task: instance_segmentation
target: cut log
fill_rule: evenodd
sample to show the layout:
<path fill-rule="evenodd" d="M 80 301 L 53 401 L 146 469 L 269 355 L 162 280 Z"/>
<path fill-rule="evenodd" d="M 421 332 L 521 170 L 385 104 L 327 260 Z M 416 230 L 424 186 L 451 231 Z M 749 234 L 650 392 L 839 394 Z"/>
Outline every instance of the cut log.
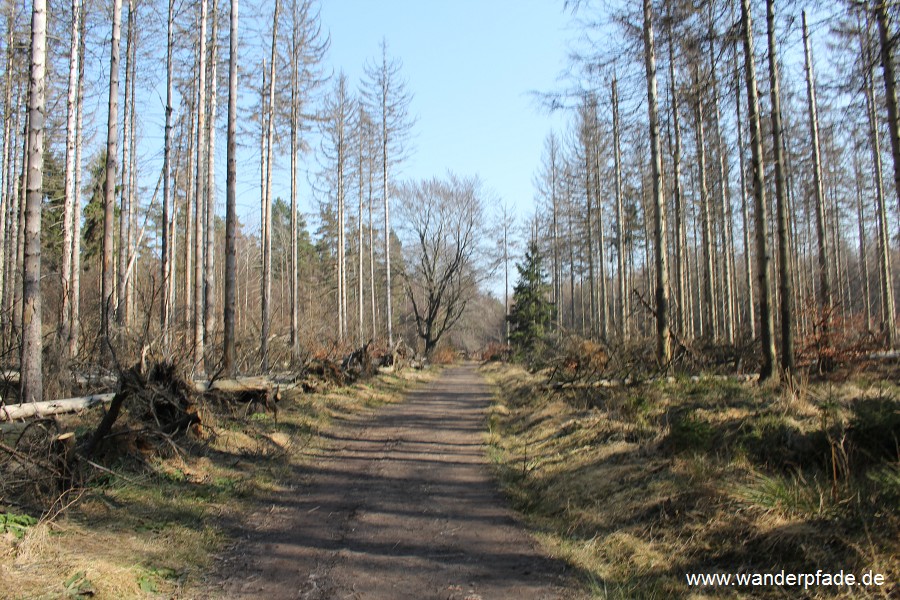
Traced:
<path fill-rule="evenodd" d="M 21 419 L 68 413 L 88 409 L 102 404 L 111 402 L 115 393 L 105 393 L 80 397 L 41 402 L 0 406 L 0 422 Z"/>

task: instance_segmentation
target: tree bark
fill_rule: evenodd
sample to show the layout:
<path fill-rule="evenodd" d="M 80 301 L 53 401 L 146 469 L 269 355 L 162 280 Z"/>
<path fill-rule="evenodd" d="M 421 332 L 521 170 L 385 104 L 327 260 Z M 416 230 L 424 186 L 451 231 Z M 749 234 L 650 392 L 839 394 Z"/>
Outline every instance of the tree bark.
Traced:
<path fill-rule="evenodd" d="M 71 326 L 71 308 L 73 301 L 71 286 L 73 254 L 80 251 L 80 241 L 74 237 L 75 204 L 79 201 L 80 193 L 75 187 L 76 124 L 77 126 L 80 48 L 80 25 L 82 4 L 81 0 L 72 0 L 71 5 L 72 26 L 70 36 L 69 70 L 66 109 L 67 114 L 66 129 L 65 180 L 65 194 L 63 232 L 63 244 L 61 262 L 61 277 L 62 291 L 60 315 L 60 326 L 58 336 L 63 353 L 69 353 L 69 341 Z M 0 218 L 4 217 L 5 203 L 0 212 Z M 0 254 L 0 266 L 4 263 Z M 0 224 L 0 233 L 4 230 Z"/>
<path fill-rule="evenodd" d="M 101 273 L 101 334 L 107 346 L 111 347 L 110 331 L 111 311 L 113 307 L 113 262 L 115 189 L 117 178 L 118 129 L 118 97 L 121 19 L 122 0 L 114 0 L 111 47 L 108 107 L 106 165 L 106 177 L 104 195 L 104 225 Z"/>
<path fill-rule="evenodd" d="M 702 335 L 712 341 L 718 339 L 715 297 L 716 282 L 715 280 L 712 221 L 707 183 L 705 133 L 702 91 L 698 72 L 695 68 L 695 87 L 696 101 L 695 105 L 696 135 L 700 206 L 700 211 L 702 242 L 703 280 L 701 310 L 702 317 L 701 322 Z"/>
<path fill-rule="evenodd" d="M 272 201 L 271 195 L 273 156 L 275 108 L 275 80 L 277 52 L 278 22 L 280 11 L 280 0 L 275 0 L 273 21 L 270 70 L 269 75 L 267 137 L 266 152 L 265 189 L 263 207 L 263 228 L 264 232 L 263 247 L 263 261 L 261 345 L 260 349 L 262 370 L 267 371 L 269 366 L 268 345 L 271 322 L 271 291 L 272 213 L 271 209 Z"/>
<path fill-rule="evenodd" d="M 894 170 L 894 179 L 896 199 L 900 207 L 900 120 L 898 120 L 898 105 L 894 64 L 893 61 L 890 22 L 887 10 L 887 0 L 875 0 L 873 10 L 878 28 L 880 47 L 880 55 L 882 66 L 885 89 L 885 100 L 888 117 L 888 127 L 891 145 Z"/>
<path fill-rule="evenodd" d="M 741 0 L 741 21 L 744 52 L 744 67 L 748 100 L 748 109 L 750 126 L 751 165 L 755 215 L 755 227 L 759 297 L 760 335 L 761 351 L 760 382 L 778 376 L 775 371 L 776 353 L 774 335 L 774 320 L 771 308 L 772 302 L 772 292 L 770 280 L 770 257 L 767 238 L 767 205 L 765 194 L 763 154 L 753 39 L 753 30 L 750 0 Z"/>
<path fill-rule="evenodd" d="M 123 139 L 121 155 L 121 172 L 119 210 L 119 225 L 116 261 L 117 265 L 116 302 L 116 321 L 119 326 L 125 325 L 127 320 L 126 280 L 126 273 L 130 243 L 130 230 L 131 196 L 129 171 L 131 166 L 130 143 L 132 128 L 132 120 L 128 117 L 134 102 L 132 94 L 132 57 L 135 39 L 134 0 L 128 0 L 128 13 L 126 31 L 124 98 L 123 121 Z"/>
<path fill-rule="evenodd" d="M 775 19 L 774 0 L 767 0 L 767 31 L 769 62 L 770 92 L 772 111 L 773 145 L 775 178 L 776 206 L 780 302 L 781 349 L 781 367 L 789 379 L 794 371 L 794 347 L 793 336 L 794 328 L 791 251 L 788 234 L 788 219 L 787 194 L 784 165 L 781 105 L 780 96 L 780 81 L 778 63 L 778 56 L 775 33 Z"/>
<path fill-rule="evenodd" d="M 197 113 L 196 170 L 195 180 L 194 231 L 194 316 L 193 324 L 194 344 L 194 372 L 202 377 L 205 373 L 205 302 L 204 298 L 205 284 L 205 246 L 204 239 L 206 231 L 205 222 L 207 198 L 207 152 L 206 99 L 207 95 L 206 82 L 206 55 L 208 8 L 208 0 L 200 0 L 200 12 L 198 56 L 198 76 L 196 109 Z"/>
<path fill-rule="evenodd" d="M 174 21 L 175 0 L 168 0 L 166 59 L 166 97 L 164 141 L 163 188 L 163 206 L 161 252 L 161 279 L 163 290 L 161 295 L 160 318 L 164 350 L 168 350 L 171 342 L 169 329 L 172 300 L 170 280 L 174 275 L 170 237 L 174 235 L 174 228 L 170 221 L 173 215 L 173 198 L 171 182 L 172 176 L 171 160 L 172 148 L 173 79 Z"/>
<path fill-rule="evenodd" d="M 669 328 L 669 307 L 668 284 L 666 208 L 663 194 L 661 157 L 657 94 L 657 80 L 651 0 L 643 0 L 643 29 L 644 53 L 647 84 L 653 187 L 653 235 L 655 246 L 656 283 L 655 298 L 656 322 L 656 354 L 660 366 L 667 367 L 672 357 L 671 338 Z"/>
<path fill-rule="evenodd" d="M 893 276 L 887 217 L 886 200 L 884 189 L 880 142 L 875 102 L 874 74 L 869 66 L 865 71 L 865 91 L 867 108 L 868 130 L 874 175 L 879 263 L 881 286 L 881 328 L 885 335 L 887 346 L 893 348 L 896 340 L 895 309 L 893 290 Z M 861 35 L 861 56 L 866 57 L 866 64 L 871 65 L 872 61 L 868 39 L 863 44 Z M 867 15 L 866 35 L 870 29 Z"/>
<path fill-rule="evenodd" d="M 42 304 L 40 284 L 41 266 L 41 212 L 43 177 L 45 77 L 46 60 L 47 13 L 45 0 L 34 0 L 32 6 L 30 74 L 28 98 L 29 118 L 27 168 L 27 192 L 25 200 L 23 298 L 20 397 L 21 401 L 27 403 L 40 402 L 43 398 L 42 361 Z"/>
<path fill-rule="evenodd" d="M 229 45 L 229 82 L 226 150 L 227 154 L 225 239 L 225 268 L 223 330 L 223 370 L 227 376 L 234 377 L 235 349 L 236 260 L 236 226 L 237 222 L 236 205 L 236 131 L 237 109 L 238 57 L 239 0 L 231 0 L 230 6 Z"/>
<path fill-rule="evenodd" d="M 805 67 L 810 127 L 812 160 L 813 166 L 817 238 L 818 244 L 819 305 L 821 310 L 822 344 L 828 346 L 829 325 L 832 297 L 831 284 L 829 274 L 829 252 L 827 239 L 826 212 L 820 151 L 817 106 L 812 58 L 805 10 L 802 15 Z"/>
<path fill-rule="evenodd" d="M 611 84 L 611 97 L 613 112 L 613 125 L 615 177 L 616 222 L 618 242 L 617 258 L 618 262 L 618 318 L 622 340 L 627 342 L 628 336 L 627 311 L 627 290 L 626 279 L 627 271 L 625 245 L 625 233 L 621 162 L 619 119 L 619 106 L 617 84 L 617 80 L 614 75 Z"/>
<path fill-rule="evenodd" d="M 218 0 L 212 0 L 212 8 L 210 12 L 209 65 L 209 98 L 207 166 L 206 199 L 206 218 L 204 278 L 204 300 L 205 306 L 204 339 L 207 343 L 211 341 L 218 321 L 216 313 L 216 299 L 217 291 L 215 273 L 215 254 L 216 242 L 215 235 L 216 191 L 215 176 L 216 130 L 218 79 L 217 65 L 218 61 Z M 207 364 L 212 365 L 211 357 L 207 356 Z"/>

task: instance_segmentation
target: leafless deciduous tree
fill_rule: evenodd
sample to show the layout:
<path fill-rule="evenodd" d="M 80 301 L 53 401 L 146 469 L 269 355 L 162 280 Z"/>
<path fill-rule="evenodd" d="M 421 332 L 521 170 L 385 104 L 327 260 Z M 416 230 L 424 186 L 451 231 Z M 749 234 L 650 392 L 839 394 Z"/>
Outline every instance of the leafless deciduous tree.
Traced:
<path fill-rule="evenodd" d="M 470 300 L 476 295 L 480 281 L 491 271 L 485 192 L 478 178 L 461 178 L 451 174 L 445 179 L 433 179 L 402 185 L 398 191 L 398 207 L 401 219 L 400 232 L 405 245 L 407 269 L 403 278 L 417 333 L 423 343 L 426 356 L 433 351 L 441 339 L 461 318 Z"/>

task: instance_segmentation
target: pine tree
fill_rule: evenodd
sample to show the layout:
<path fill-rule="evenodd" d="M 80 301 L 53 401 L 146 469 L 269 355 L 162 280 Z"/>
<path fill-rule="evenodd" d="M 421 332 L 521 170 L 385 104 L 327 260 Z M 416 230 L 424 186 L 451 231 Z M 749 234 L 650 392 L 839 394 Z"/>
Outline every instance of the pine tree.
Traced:
<path fill-rule="evenodd" d="M 521 358 L 533 351 L 537 342 L 549 331 L 555 315 L 555 307 L 549 300 L 550 290 L 543 264 L 543 259 L 539 251 L 536 241 L 532 240 L 529 244 L 522 263 L 515 264 L 519 275 L 513 294 L 513 305 L 507 318 L 510 326 L 509 338 L 517 356 Z"/>

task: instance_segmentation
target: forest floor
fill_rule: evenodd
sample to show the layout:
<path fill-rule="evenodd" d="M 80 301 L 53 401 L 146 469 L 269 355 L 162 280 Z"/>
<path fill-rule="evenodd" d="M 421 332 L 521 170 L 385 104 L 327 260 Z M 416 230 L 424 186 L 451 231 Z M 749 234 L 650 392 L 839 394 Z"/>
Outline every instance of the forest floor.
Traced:
<path fill-rule="evenodd" d="M 492 363 L 481 370 L 499 390 L 489 416 L 490 454 L 505 493 L 548 550 L 577 568 L 597 598 L 900 598 L 900 392 L 898 371 L 885 372 L 870 367 L 816 380 L 802 379 L 794 390 L 718 376 L 678 376 L 616 385 L 555 387 L 545 371 L 530 372 L 517 365 Z M 818 573 L 820 579 L 810 585 L 735 584 L 688 584 L 688 576 L 711 574 L 726 576 Z M 853 574 L 856 585 L 824 584 L 824 574 Z"/>
<path fill-rule="evenodd" d="M 408 394 L 404 403 L 381 408 L 377 413 L 351 419 L 323 436 L 326 443 L 308 450 L 306 459 L 293 466 L 288 488 L 275 490 L 252 513 L 229 525 L 235 544 L 219 559 L 204 596 L 211 598 L 325 598 L 486 600 L 503 599 L 551 599 L 576 597 L 572 571 L 562 560 L 546 557 L 501 496 L 487 462 L 485 447 L 485 412 L 492 402 L 492 392 L 473 364 L 447 368 L 436 381 Z"/>

